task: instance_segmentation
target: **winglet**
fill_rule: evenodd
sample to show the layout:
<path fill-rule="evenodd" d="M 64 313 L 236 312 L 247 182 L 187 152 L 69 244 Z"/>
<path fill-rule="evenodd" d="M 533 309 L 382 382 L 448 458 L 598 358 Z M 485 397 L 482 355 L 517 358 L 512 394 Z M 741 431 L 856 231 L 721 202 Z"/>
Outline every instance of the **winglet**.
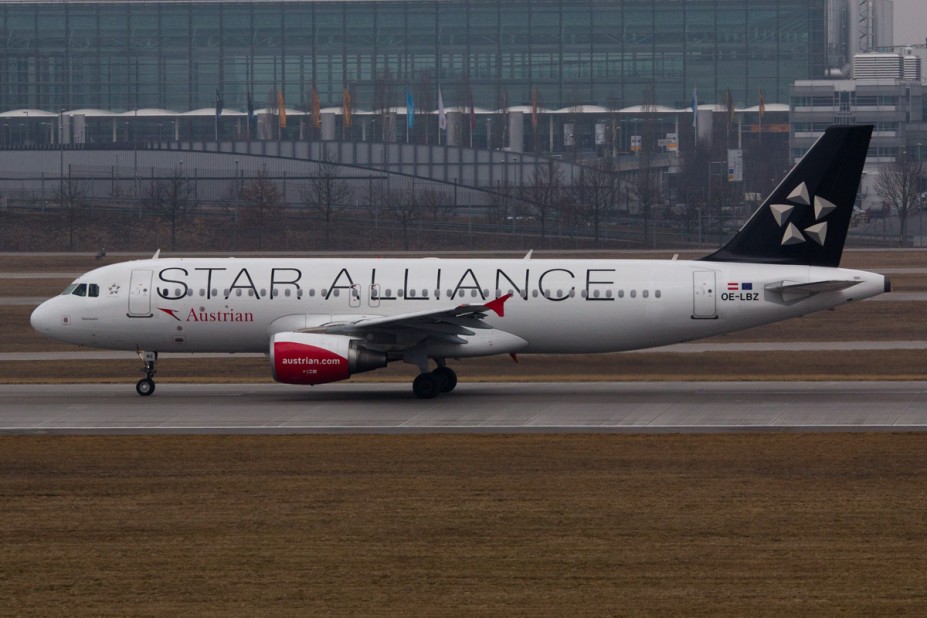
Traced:
<path fill-rule="evenodd" d="M 499 317 L 504 317 L 504 304 L 513 294 L 506 294 L 506 295 L 495 299 L 485 304 L 484 307 L 495 312 Z"/>

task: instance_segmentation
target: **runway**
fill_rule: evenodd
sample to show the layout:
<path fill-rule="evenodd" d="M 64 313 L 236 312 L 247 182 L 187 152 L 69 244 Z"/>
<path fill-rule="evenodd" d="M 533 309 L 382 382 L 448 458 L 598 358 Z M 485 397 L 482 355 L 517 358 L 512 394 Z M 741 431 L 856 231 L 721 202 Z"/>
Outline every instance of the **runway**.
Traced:
<path fill-rule="evenodd" d="M 160 384 L 154 397 L 137 397 L 132 383 L 113 385 L 0 385 L 0 434 L 283 434 L 306 433 L 554 433 L 579 432 L 663 433 L 672 432 L 701 433 L 773 431 L 927 431 L 927 382 L 671 382 L 609 382 L 605 383 L 462 383 L 453 394 L 426 401 L 414 399 L 407 384 L 336 384 L 312 389 L 271 384 Z"/>

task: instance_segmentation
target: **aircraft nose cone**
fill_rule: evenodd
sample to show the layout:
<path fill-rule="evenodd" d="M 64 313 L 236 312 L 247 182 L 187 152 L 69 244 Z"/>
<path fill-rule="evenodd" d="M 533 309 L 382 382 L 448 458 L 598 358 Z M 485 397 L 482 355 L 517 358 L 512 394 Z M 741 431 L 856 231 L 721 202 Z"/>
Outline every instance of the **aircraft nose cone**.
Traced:
<path fill-rule="evenodd" d="M 30 321 L 32 328 L 41 333 L 49 333 L 54 325 L 55 321 L 48 302 L 45 302 L 38 306 L 31 314 Z"/>

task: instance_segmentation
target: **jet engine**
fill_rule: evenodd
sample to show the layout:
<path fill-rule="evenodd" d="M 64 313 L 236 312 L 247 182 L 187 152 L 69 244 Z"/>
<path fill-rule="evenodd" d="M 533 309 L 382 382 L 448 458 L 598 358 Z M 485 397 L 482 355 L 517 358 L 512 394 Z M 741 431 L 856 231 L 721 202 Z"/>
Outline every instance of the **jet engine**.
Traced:
<path fill-rule="evenodd" d="M 362 341 L 349 336 L 306 333 L 284 332 L 273 335 L 270 345 L 270 359 L 274 379 L 282 383 L 315 385 L 347 379 L 352 374 L 368 371 L 387 366 L 386 353 L 370 350 L 361 346 Z"/>

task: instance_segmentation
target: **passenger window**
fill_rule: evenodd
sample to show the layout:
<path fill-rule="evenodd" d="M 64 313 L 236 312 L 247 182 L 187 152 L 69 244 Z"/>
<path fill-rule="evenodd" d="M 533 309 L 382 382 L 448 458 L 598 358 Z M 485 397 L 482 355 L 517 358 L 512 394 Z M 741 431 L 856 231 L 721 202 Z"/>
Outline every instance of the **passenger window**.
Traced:
<path fill-rule="evenodd" d="M 662 295 L 661 290 L 656 290 L 655 293 L 655 298 L 661 298 Z"/>
<path fill-rule="evenodd" d="M 649 296 L 649 290 L 643 290 L 642 293 L 643 298 L 648 298 Z"/>

